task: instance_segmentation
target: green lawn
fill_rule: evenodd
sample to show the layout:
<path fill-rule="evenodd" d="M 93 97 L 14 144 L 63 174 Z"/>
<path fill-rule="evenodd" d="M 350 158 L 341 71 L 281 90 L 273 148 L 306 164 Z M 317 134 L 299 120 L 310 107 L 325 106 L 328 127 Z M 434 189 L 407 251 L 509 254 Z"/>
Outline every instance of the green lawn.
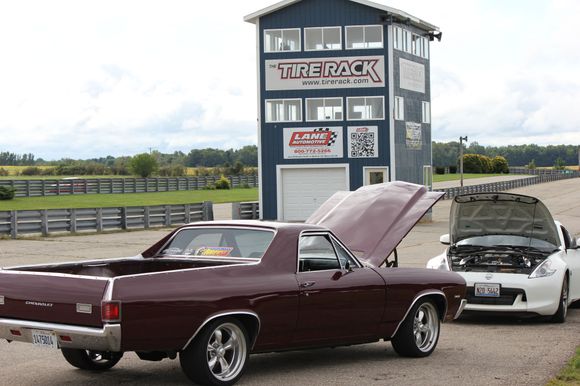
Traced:
<path fill-rule="evenodd" d="M 173 204 L 196 203 L 206 201 L 217 203 L 248 201 L 258 201 L 258 188 L 244 188 L 228 190 L 204 190 L 151 193 L 123 194 L 86 194 L 43 197 L 17 198 L 7 201 L 0 201 L 0 211 L 13 210 L 28 210 L 62 208 L 86 208 L 109 207 L 141 206 Z"/>
<path fill-rule="evenodd" d="M 460 174 L 433 174 L 433 182 L 444 182 L 449 181 L 460 180 Z M 489 177 L 499 176 L 506 175 L 504 174 L 476 174 L 464 173 L 464 179 L 469 179 Z"/>
<path fill-rule="evenodd" d="M 546 386 L 567 386 L 580 385 L 580 346 L 576 349 L 576 353 L 575 355 L 566 366 L 558 375 L 548 382 Z"/>

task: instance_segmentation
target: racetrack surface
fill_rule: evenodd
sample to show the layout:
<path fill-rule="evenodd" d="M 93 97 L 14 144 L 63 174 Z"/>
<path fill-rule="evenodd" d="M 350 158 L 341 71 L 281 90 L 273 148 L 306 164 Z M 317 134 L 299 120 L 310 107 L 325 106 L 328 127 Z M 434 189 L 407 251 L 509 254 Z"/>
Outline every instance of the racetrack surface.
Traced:
<path fill-rule="evenodd" d="M 566 324 L 550 324 L 538 319 L 524 320 L 512 318 L 471 317 L 442 325 L 440 341 L 435 351 L 429 358 L 411 359 L 398 357 L 390 345 L 384 342 L 340 348 L 253 355 L 240 385 L 458 385 L 542 385 L 559 371 L 580 343 L 580 308 L 570 309 Z M 70 367 L 59 353 L 18 343 L 10 343 L 0 342 L 0 385 L 179 385 L 189 383 L 180 370 L 178 361 L 143 362 L 130 352 L 115 368 L 105 373 L 86 373 Z M 168 230 L 149 231 L 66 237 L 55 237 L 30 240 L 0 240 L 0 265 L 5 266 L 20 264 L 135 255 L 163 236 Z M 423 267 L 430 257 L 442 252 L 444 248 L 438 241 L 440 235 L 447 232 L 450 201 L 442 201 L 433 209 L 433 223 L 417 225 L 398 249 L 401 266 Z M 580 178 L 519 189 L 513 192 L 538 196 L 558 219 L 577 237 L 580 233 Z"/>

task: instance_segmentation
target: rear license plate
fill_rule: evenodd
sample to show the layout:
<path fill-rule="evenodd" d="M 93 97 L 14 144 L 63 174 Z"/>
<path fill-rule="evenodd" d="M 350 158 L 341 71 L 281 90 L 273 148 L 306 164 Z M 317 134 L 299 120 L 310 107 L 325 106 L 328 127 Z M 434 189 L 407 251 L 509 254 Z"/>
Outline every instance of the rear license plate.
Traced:
<path fill-rule="evenodd" d="M 58 349 L 58 342 L 57 337 L 55 332 L 42 330 L 32 330 L 32 342 L 35 346 L 53 349 Z"/>
<path fill-rule="evenodd" d="M 500 284 L 480 284 L 476 283 L 475 286 L 475 296 L 486 297 L 499 297 L 500 295 Z"/>

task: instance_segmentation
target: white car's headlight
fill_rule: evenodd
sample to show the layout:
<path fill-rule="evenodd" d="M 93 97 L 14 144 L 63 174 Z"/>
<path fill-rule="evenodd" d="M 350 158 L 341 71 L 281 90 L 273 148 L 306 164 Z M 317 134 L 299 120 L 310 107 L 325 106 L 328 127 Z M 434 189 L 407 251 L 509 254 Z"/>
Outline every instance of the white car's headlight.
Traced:
<path fill-rule="evenodd" d="M 556 268 L 552 268 L 552 261 L 550 260 L 546 260 L 540 264 L 529 276 L 529 278 L 538 278 L 547 277 L 553 275 L 557 270 Z"/>
<path fill-rule="evenodd" d="M 433 269 L 444 270 L 449 271 L 449 266 L 446 257 L 442 257 L 438 259 L 435 258 L 429 261 L 426 267 L 426 268 Z"/>

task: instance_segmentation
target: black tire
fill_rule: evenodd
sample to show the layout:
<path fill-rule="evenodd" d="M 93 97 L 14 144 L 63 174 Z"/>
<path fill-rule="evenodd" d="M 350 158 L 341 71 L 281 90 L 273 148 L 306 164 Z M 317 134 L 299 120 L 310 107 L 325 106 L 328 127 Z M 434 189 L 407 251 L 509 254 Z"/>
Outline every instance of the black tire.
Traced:
<path fill-rule="evenodd" d="M 559 301 L 559 306 L 555 314 L 551 317 L 551 322 L 556 323 L 564 323 L 566 319 L 568 307 L 568 277 L 569 276 L 565 275 L 562 285 L 561 294 Z"/>
<path fill-rule="evenodd" d="M 216 385 L 223 386 L 232 385 L 237 382 L 244 372 L 249 355 L 249 341 L 246 329 L 236 318 L 226 317 L 209 322 L 185 350 L 180 353 L 180 363 L 183 371 L 189 379 L 198 384 L 205 385 Z"/>
<path fill-rule="evenodd" d="M 430 299 L 420 299 L 412 308 L 394 336 L 391 342 L 394 349 L 399 355 L 407 357 L 425 357 L 431 354 L 434 350 L 438 341 L 440 329 L 440 320 L 438 308 Z"/>
<path fill-rule="evenodd" d="M 77 368 L 90 371 L 103 371 L 108 370 L 113 367 L 119 362 L 123 355 L 123 353 L 109 352 L 102 352 L 79 349 L 62 348 L 61 350 L 64 357 L 68 363 Z"/>

